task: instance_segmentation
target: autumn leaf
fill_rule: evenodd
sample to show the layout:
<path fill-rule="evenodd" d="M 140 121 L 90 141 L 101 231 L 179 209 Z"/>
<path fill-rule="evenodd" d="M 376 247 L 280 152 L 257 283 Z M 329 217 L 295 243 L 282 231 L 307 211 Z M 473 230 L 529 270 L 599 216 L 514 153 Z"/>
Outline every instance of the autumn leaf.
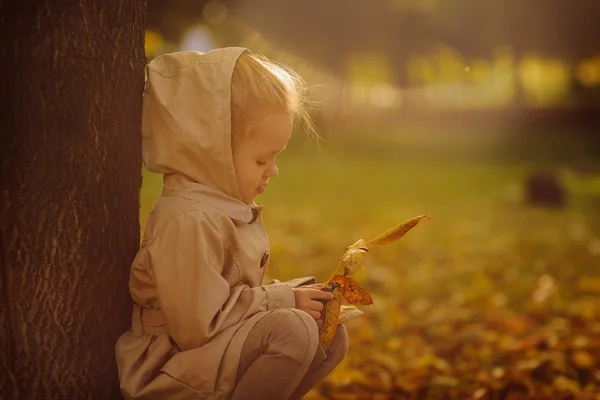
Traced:
<path fill-rule="evenodd" d="M 391 243 L 400 239 L 409 231 L 414 227 L 424 218 L 430 219 L 427 215 L 420 215 L 412 218 L 392 228 L 382 234 L 371 240 L 366 243 L 367 247 L 373 245 L 382 245 Z"/>
<path fill-rule="evenodd" d="M 570 379 L 564 376 L 557 376 L 554 380 L 553 384 L 556 388 L 567 391 L 571 393 L 579 393 L 581 390 L 580 386 L 578 382 L 572 379 Z"/>
<path fill-rule="evenodd" d="M 484 397 L 487 393 L 488 392 L 486 388 L 478 388 L 473 394 L 473 399 L 478 400 L 484 398 Z"/>
<path fill-rule="evenodd" d="M 578 367 L 579 368 L 590 368 L 594 366 L 594 360 L 592 356 L 589 352 L 583 351 L 575 351 L 572 357 L 574 365 Z"/>
<path fill-rule="evenodd" d="M 333 274 L 335 276 L 340 267 L 344 267 L 344 275 L 347 276 L 355 273 L 364 265 L 364 254 L 369 251 L 369 246 L 382 245 L 391 243 L 401 238 L 411 229 L 418 224 L 421 219 L 430 217 L 422 215 L 410 219 L 390 229 L 366 243 L 363 239 L 360 239 L 347 248 Z"/>
<path fill-rule="evenodd" d="M 374 304 L 371 295 L 357 282 L 351 278 L 347 276 L 343 275 L 335 275 L 329 282 L 330 285 L 338 284 L 344 298 L 349 304 L 365 305 L 369 305 Z"/>
<path fill-rule="evenodd" d="M 324 350 L 328 350 L 327 349 L 335 334 L 336 333 L 341 306 L 342 292 L 341 288 L 337 284 L 333 284 L 331 290 L 335 297 L 333 300 L 328 301 L 324 312 L 322 316 L 323 322 L 320 330 L 319 341 Z"/>
<path fill-rule="evenodd" d="M 327 302 L 322 316 L 319 337 L 320 343 L 324 350 L 327 349 L 336 332 L 338 324 L 347 320 L 364 314 L 355 307 L 347 307 L 342 310 L 342 296 L 348 304 L 363 305 L 373 305 L 372 295 L 357 282 L 348 276 L 360 270 L 364 263 L 364 256 L 369 250 L 369 245 L 381 245 L 391 243 L 402 237 L 420 221 L 424 216 L 415 217 L 389 230 L 367 243 L 361 238 L 346 249 L 336 269 L 326 285 L 334 295 L 334 299 Z M 335 273 L 342 267 L 345 269 L 343 275 Z"/>
<path fill-rule="evenodd" d="M 364 254 L 368 252 L 368 248 L 363 244 L 365 243 L 362 238 L 355 243 L 347 248 L 347 250 L 342 257 L 341 261 L 341 265 L 344 266 L 344 275 L 350 275 L 356 272 L 363 266 L 364 262 Z"/>

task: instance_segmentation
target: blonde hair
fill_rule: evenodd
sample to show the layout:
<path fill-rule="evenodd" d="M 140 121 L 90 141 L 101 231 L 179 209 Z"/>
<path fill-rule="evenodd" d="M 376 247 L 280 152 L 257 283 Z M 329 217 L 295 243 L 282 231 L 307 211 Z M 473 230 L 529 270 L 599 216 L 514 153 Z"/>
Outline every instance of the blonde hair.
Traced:
<path fill-rule="evenodd" d="M 295 125 L 299 125 L 313 138 L 318 139 L 318 135 L 308 111 L 309 100 L 308 95 L 308 89 L 305 83 L 297 73 L 291 69 L 273 62 L 264 57 L 245 51 L 238 59 L 233 71 L 231 87 L 232 126 L 234 135 L 240 132 L 247 132 L 255 121 L 263 117 L 265 113 L 283 111 L 290 112 Z"/>

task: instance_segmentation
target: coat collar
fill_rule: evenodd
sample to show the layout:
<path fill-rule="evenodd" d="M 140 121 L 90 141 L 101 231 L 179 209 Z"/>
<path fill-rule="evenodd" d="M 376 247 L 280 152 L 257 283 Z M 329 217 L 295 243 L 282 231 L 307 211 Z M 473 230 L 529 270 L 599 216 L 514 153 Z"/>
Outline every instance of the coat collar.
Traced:
<path fill-rule="evenodd" d="M 263 205 L 247 204 L 216 189 L 200 184 L 181 174 L 165 174 L 164 179 L 163 196 L 176 197 L 180 197 L 199 202 L 210 206 L 219 210 L 227 215 L 232 219 L 239 222 L 248 223 L 253 223 L 259 216 L 263 209 Z"/>

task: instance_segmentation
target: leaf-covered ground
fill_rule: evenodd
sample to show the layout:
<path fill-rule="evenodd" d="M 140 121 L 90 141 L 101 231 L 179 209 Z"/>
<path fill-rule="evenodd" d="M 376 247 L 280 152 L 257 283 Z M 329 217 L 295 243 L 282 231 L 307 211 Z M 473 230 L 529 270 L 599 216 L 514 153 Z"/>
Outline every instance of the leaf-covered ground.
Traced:
<path fill-rule="evenodd" d="M 259 201 L 265 205 L 264 217 L 271 241 L 272 259 L 268 275 L 282 280 L 303 275 L 315 275 L 322 282 L 329 278 L 346 247 L 362 238 L 366 240 L 415 215 L 430 215 L 398 242 L 367 253 L 365 267 L 352 277 L 373 294 L 373 306 L 360 306 L 365 315 L 346 322 L 351 346 L 346 360 L 306 398 L 311 399 L 600 399 L 600 175 L 579 176 L 565 162 L 544 164 L 558 171 L 570 194 L 566 209 L 540 209 L 526 206 L 521 199 L 525 173 L 540 165 L 529 157 L 506 160 L 486 158 L 482 149 L 466 147 L 464 137 L 459 145 L 438 144 L 438 153 L 411 151 L 410 144 L 388 142 L 383 146 L 338 145 L 333 138 L 322 151 L 310 146 L 297 146 L 280 157 L 281 175 Z M 159 179 L 146 173 L 142 195 L 142 224 L 160 187 Z M 363 139 L 374 143 L 381 139 L 371 136 Z M 419 150 L 435 147 L 419 143 Z M 438 154 L 460 154 L 447 158 Z"/>

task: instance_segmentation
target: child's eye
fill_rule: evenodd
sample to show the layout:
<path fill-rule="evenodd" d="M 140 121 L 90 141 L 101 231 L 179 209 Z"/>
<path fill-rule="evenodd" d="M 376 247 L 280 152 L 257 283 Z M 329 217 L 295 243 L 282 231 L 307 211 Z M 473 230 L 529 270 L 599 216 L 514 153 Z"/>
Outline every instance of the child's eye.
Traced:
<path fill-rule="evenodd" d="M 267 164 L 266 163 L 265 161 L 257 161 L 257 165 L 259 166 L 263 166 Z"/>

